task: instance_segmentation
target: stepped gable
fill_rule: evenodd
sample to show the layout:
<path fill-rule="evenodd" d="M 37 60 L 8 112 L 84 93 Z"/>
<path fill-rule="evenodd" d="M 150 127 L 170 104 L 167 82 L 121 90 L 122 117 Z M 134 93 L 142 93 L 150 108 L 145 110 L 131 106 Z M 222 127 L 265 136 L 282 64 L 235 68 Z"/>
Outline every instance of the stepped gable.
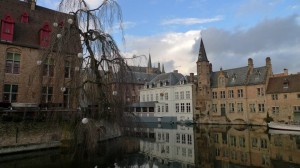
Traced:
<path fill-rule="evenodd" d="M 73 16 L 68 14 L 49 9 L 36 5 L 34 10 L 31 10 L 30 5 L 30 1 L 28 2 L 17 0 L 0 0 L 0 19 L 4 19 L 4 16 L 9 15 L 13 17 L 14 21 L 14 36 L 12 42 L 0 41 L 0 43 L 6 43 L 18 46 L 22 46 L 32 48 L 41 48 L 39 39 L 40 39 L 39 33 L 44 24 L 47 22 L 52 30 L 52 38 L 56 38 L 56 33 L 54 33 L 59 27 L 53 28 L 53 21 L 58 23 L 63 22 L 66 27 L 68 18 L 73 18 Z M 66 52 L 71 53 L 77 53 L 81 49 L 80 41 L 76 40 L 78 36 L 70 35 L 72 37 L 75 44 L 67 44 L 71 46 L 65 46 Z M 29 15 L 28 23 L 21 23 L 21 17 L 25 12 Z M 74 49 L 78 48 L 78 51 L 74 51 Z"/>
<path fill-rule="evenodd" d="M 273 77 L 269 78 L 269 80 L 267 88 L 267 94 L 280 93 L 285 93 L 300 92 L 300 74 L 296 74 L 292 75 L 282 76 L 277 77 Z"/>
<path fill-rule="evenodd" d="M 171 73 L 166 73 L 158 75 L 153 79 L 149 82 L 152 83 L 165 82 L 165 81 L 169 82 L 169 85 L 176 85 L 180 80 L 180 79 L 184 77 L 181 73 L 173 72 L 169 72 Z"/>
<path fill-rule="evenodd" d="M 267 68 L 266 66 L 262 67 L 258 67 L 253 69 L 252 73 L 249 73 L 248 75 L 248 66 L 244 66 L 246 67 L 242 67 L 231 69 L 218 71 L 214 72 L 211 73 L 211 87 L 213 88 L 217 88 L 218 86 L 218 77 L 220 72 L 221 74 L 221 71 L 225 74 L 226 80 L 226 87 L 239 86 L 248 85 L 252 85 L 261 84 L 265 83 L 266 79 L 267 72 Z"/>

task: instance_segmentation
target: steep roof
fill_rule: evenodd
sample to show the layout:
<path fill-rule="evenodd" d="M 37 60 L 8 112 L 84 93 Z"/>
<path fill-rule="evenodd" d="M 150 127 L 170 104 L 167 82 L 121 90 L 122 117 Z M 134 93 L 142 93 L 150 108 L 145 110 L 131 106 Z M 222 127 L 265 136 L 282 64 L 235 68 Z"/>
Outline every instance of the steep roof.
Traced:
<path fill-rule="evenodd" d="M 181 79 L 185 77 L 180 73 L 174 72 L 169 72 L 171 73 L 166 73 L 158 75 L 153 79 L 149 82 L 151 83 L 155 83 L 162 82 L 166 81 L 169 82 L 169 85 L 176 85 L 180 80 Z"/>
<path fill-rule="evenodd" d="M 275 77 L 271 77 L 269 80 L 269 82 L 267 88 L 267 94 L 278 93 L 287 93 L 296 92 L 300 92 L 300 74 L 295 74 L 293 75 L 283 76 Z"/>
<path fill-rule="evenodd" d="M 43 25 L 47 22 L 50 26 L 53 32 L 58 31 L 59 27 L 55 28 L 53 26 L 53 21 L 58 23 L 63 22 L 66 26 L 68 18 L 73 18 L 73 16 L 68 14 L 59 12 L 36 5 L 35 11 L 30 9 L 30 1 L 26 2 L 18 0 L 0 0 L 0 20 L 6 15 L 12 16 L 15 22 L 14 35 L 13 42 L 9 43 L 18 46 L 22 46 L 32 48 L 40 48 L 39 39 L 39 32 Z M 64 44 L 65 51 L 70 53 L 77 52 L 73 50 L 81 47 L 80 46 L 79 35 L 75 36 L 72 34 L 70 34 L 71 40 L 69 41 L 74 41 L 74 43 L 69 43 L 68 46 Z M 29 23 L 21 23 L 21 17 L 26 11 L 29 16 Z M 52 33 L 52 38 L 56 38 L 56 33 Z M 1 40 L 0 43 L 8 43 Z M 74 33 L 76 32 L 71 32 Z"/>
<path fill-rule="evenodd" d="M 208 63 L 208 61 L 205 49 L 204 44 L 202 38 L 201 39 L 199 51 L 198 57 L 198 61 L 207 61 Z"/>
<path fill-rule="evenodd" d="M 247 85 L 253 85 L 262 84 L 266 82 L 267 68 L 267 66 L 254 68 L 251 74 L 248 74 L 248 66 L 244 66 L 246 67 L 233 68 L 235 69 L 222 70 L 227 80 L 226 81 L 226 87 L 238 86 Z M 211 72 L 211 87 L 215 88 L 218 87 L 218 77 L 220 72 L 221 74 L 221 71 Z"/>

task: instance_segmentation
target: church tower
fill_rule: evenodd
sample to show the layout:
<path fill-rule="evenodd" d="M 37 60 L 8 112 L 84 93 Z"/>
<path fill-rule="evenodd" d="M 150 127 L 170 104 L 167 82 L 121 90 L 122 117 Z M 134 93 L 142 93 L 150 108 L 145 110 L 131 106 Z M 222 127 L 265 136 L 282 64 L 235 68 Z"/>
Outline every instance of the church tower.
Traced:
<path fill-rule="evenodd" d="M 197 65 L 197 73 L 198 77 L 197 88 L 197 96 L 196 109 L 201 111 L 199 112 L 202 113 L 206 111 L 208 111 L 210 104 L 209 106 L 208 102 L 210 99 L 211 95 L 210 81 L 210 77 L 212 72 L 211 65 L 208 60 L 207 57 L 204 45 L 202 38 L 201 39 L 200 46 L 199 50 L 198 59 L 196 63 Z"/>
<path fill-rule="evenodd" d="M 152 63 L 151 60 L 151 56 L 149 52 L 148 63 L 146 70 L 146 73 L 153 73 Z"/>

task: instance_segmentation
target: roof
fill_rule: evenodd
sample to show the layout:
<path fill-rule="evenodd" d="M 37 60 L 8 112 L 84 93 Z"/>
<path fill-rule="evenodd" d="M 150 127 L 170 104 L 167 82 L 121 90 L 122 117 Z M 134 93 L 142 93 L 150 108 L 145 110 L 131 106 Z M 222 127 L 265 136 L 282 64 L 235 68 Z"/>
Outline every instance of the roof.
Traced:
<path fill-rule="evenodd" d="M 296 92 L 300 92 L 300 74 L 295 74 L 293 75 L 282 76 L 276 77 L 271 77 L 269 80 L 269 82 L 267 88 L 267 94 L 278 93 L 287 93 Z"/>
<path fill-rule="evenodd" d="M 224 70 L 213 72 L 211 74 L 211 87 L 215 88 L 218 87 L 218 76 L 222 71 L 227 79 L 226 83 L 226 87 L 237 86 L 247 85 L 251 85 L 264 84 L 266 80 L 267 72 L 267 66 L 254 68 L 253 69 L 252 73 L 248 74 L 249 69 L 248 66 L 244 66 L 246 67 L 241 67 L 232 69 Z"/>
<path fill-rule="evenodd" d="M 169 85 L 176 85 L 180 80 L 181 79 L 185 77 L 180 73 L 174 72 L 169 72 L 171 73 L 166 73 L 158 75 L 153 79 L 149 82 L 151 83 L 155 83 L 162 82 L 166 81 L 169 82 Z"/>
<path fill-rule="evenodd" d="M 205 49 L 204 44 L 202 40 L 202 37 L 201 39 L 200 46 L 199 50 L 198 61 L 207 61 L 208 63 L 208 61 Z"/>
<path fill-rule="evenodd" d="M 128 71 L 127 74 L 127 80 L 126 78 L 127 83 L 142 84 L 146 83 L 144 82 L 148 82 L 150 81 L 158 75 L 158 74 L 151 73 L 137 72 L 132 72 Z"/>
<path fill-rule="evenodd" d="M 12 16 L 15 22 L 13 42 L 7 42 L 1 41 L 0 43 L 7 43 L 12 44 L 18 46 L 22 46 L 32 48 L 40 48 L 39 39 L 39 32 L 43 25 L 48 22 L 53 32 L 60 30 L 61 28 L 58 27 L 56 28 L 53 27 L 53 22 L 61 23 L 59 22 L 63 21 L 66 27 L 67 19 L 74 17 L 68 14 L 49 9 L 36 5 L 35 11 L 30 9 L 30 1 L 26 2 L 18 0 L 0 0 L 0 20 L 6 15 Z M 75 39 L 78 38 L 79 40 L 79 36 L 75 36 L 71 34 L 69 37 L 72 37 L 71 41 L 78 41 L 78 43 L 68 44 L 69 45 L 64 44 L 64 48 L 66 52 L 73 53 L 75 47 L 80 49 L 80 41 Z M 29 23 L 21 23 L 21 17 L 24 12 L 27 12 L 29 16 Z M 56 33 L 52 33 L 52 38 L 56 38 Z"/>

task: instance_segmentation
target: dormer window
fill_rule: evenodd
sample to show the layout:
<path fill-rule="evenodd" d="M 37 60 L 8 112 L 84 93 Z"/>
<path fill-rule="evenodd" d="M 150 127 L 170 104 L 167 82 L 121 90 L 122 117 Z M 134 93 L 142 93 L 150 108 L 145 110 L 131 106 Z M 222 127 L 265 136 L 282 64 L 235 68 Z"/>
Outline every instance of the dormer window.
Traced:
<path fill-rule="evenodd" d="M 257 69 L 255 76 L 256 74 L 255 79 L 255 80 L 259 80 L 261 76 L 261 72 L 258 70 Z"/>
<path fill-rule="evenodd" d="M 167 80 L 164 82 L 164 86 L 167 86 L 169 83 L 169 81 Z"/>
<path fill-rule="evenodd" d="M 224 86 L 225 84 L 225 78 L 223 77 L 219 77 L 219 86 Z"/>
<path fill-rule="evenodd" d="M 289 85 L 289 81 L 285 78 L 283 83 L 283 87 L 284 89 L 288 89 Z"/>
<path fill-rule="evenodd" d="M 43 47 L 48 47 L 50 43 L 50 39 L 51 29 L 48 23 L 45 23 L 41 29 L 40 30 L 40 46 Z"/>
<path fill-rule="evenodd" d="M 230 82 L 234 83 L 235 82 L 237 77 L 236 74 L 233 74 L 232 77 L 232 81 Z"/>
<path fill-rule="evenodd" d="M 21 23 L 28 23 L 29 21 L 29 16 L 27 12 L 24 12 L 21 17 Z"/>
<path fill-rule="evenodd" d="M 1 20 L 1 40 L 4 41 L 12 42 L 13 41 L 14 27 L 14 20 L 11 15 L 7 15 L 2 19 Z"/>

